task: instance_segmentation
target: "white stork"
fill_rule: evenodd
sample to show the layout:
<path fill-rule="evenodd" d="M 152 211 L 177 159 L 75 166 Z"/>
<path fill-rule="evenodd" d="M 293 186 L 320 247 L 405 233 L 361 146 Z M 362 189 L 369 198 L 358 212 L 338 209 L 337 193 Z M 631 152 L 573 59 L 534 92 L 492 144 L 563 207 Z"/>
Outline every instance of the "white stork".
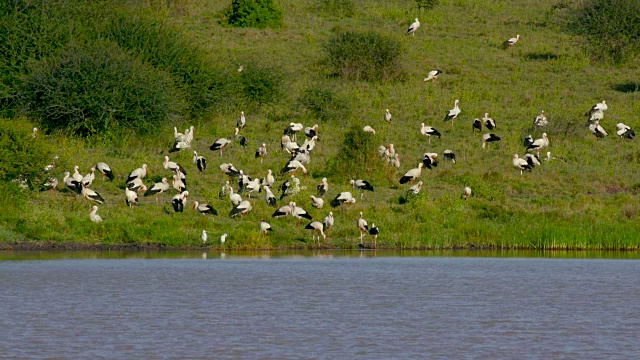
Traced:
<path fill-rule="evenodd" d="M 589 130 L 598 138 L 603 138 L 608 135 L 607 131 L 599 124 L 599 120 L 595 120 L 590 126 L 589 124 Z"/>
<path fill-rule="evenodd" d="M 541 164 L 539 157 L 537 155 L 533 155 L 528 153 L 524 155 L 523 159 L 526 160 L 529 165 L 533 168 L 536 166 L 542 165 Z"/>
<path fill-rule="evenodd" d="M 379 234 L 379 230 L 377 226 L 373 223 L 369 230 L 369 234 L 373 236 L 374 240 L 374 249 L 378 248 L 377 247 L 377 237 Z"/>
<path fill-rule="evenodd" d="M 451 150 L 445 150 L 443 153 L 444 158 L 451 160 L 455 165 L 456 162 L 456 157 L 455 153 Z"/>
<path fill-rule="evenodd" d="M 104 199 L 95 191 L 91 189 L 86 187 L 81 184 L 82 188 L 81 192 L 83 197 L 90 201 L 94 201 L 100 204 L 104 203 Z"/>
<path fill-rule="evenodd" d="M 420 134 L 428 137 L 428 143 L 430 144 L 431 135 L 439 138 L 441 137 L 441 133 L 434 128 L 430 126 L 427 126 L 423 123 L 421 123 Z"/>
<path fill-rule="evenodd" d="M 363 131 L 367 133 L 370 133 L 375 135 L 376 132 L 375 131 L 371 126 L 367 125 L 363 127 Z"/>
<path fill-rule="evenodd" d="M 51 195 L 54 189 L 57 188 L 58 184 L 59 183 L 57 178 L 51 177 L 49 177 L 43 186 L 47 189 L 49 189 L 49 195 Z"/>
<path fill-rule="evenodd" d="M 147 175 L 148 171 L 148 168 L 146 164 L 142 164 L 142 167 L 134 170 L 130 173 L 126 181 L 127 184 L 137 178 L 143 179 Z"/>
<path fill-rule="evenodd" d="M 219 167 L 221 171 L 229 177 L 238 177 L 240 173 L 240 171 L 231 163 L 224 163 L 219 166 Z"/>
<path fill-rule="evenodd" d="M 305 135 L 309 138 L 313 138 L 313 137 L 318 135 L 318 124 L 315 124 L 311 127 L 305 127 L 304 130 Z"/>
<path fill-rule="evenodd" d="M 476 118 L 475 118 L 472 123 L 472 132 L 476 132 L 474 131 L 477 130 L 480 132 L 482 131 L 482 123 L 480 119 Z"/>
<path fill-rule="evenodd" d="M 218 212 L 211 205 L 207 204 L 202 204 L 197 201 L 194 201 L 193 208 L 195 211 L 203 215 L 204 216 L 206 216 L 206 214 L 218 215 Z"/>
<path fill-rule="evenodd" d="M 200 172 L 202 172 L 206 169 L 207 165 L 206 160 L 203 156 L 199 156 L 196 151 L 193 151 L 193 162 L 197 167 Z"/>
<path fill-rule="evenodd" d="M 525 159 L 519 158 L 518 154 L 514 154 L 512 162 L 513 166 L 520 170 L 522 176 L 524 170 L 531 172 L 532 168 L 531 166 Z"/>
<path fill-rule="evenodd" d="M 459 107 L 459 101 L 457 98 L 454 103 L 454 108 L 448 111 L 443 120 L 444 121 L 451 120 L 452 124 L 452 128 L 454 125 L 454 120 L 461 112 L 460 108 Z"/>
<path fill-rule="evenodd" d="M 239 141 L 239 143 L 242 147 L 246 147 L 247 143 L 247 140 L 245 136 L 239 134 L 240 129 L 237 126 L 234 130 L 234 140 Z"/>
<path fill-rule="evenodd" d="M 239 204 L 234 207 L 230 212 L 229 216 L 232 217 L 239 215 L 242 217 L 252 209 L 251 203 L 249 201 L 245 200 Z"/>
<path fill-rule="evenodd" d="M 494 120 L 490 116 L 489 118 L 489 113 L 485 113 L 483 118 L 485 127 L 490 130 L 492 130 L 496 128 L 496 124 Z"/>
<path fill-rule="evenodd" d="M 331 202 L 331 206 L 335 208 L 344 204 L 352 204 L 356 202 L 356 200 L 350 192 L 342 192 L 336 196 Z"/>
<path fill-rule="evenodd" d="M 411 186 L 409 190 L 408 191 L 409 194 L 416 195 L 421 191 L 421 188 L 424 182 L 420 181 L 416 184 Z"/>
<path fill-rule="evenodd" d="M 311 214 L 310 216 L 307 211 L 302 208 L 297 206 L 295 202 L 291 202 L 293 203 L 290 203 L 291 209 L 292 207 L 291 214 L 292 216 L 298 219 L 298 226 L 300 226 L 301 219 L 304 218 L 310 220 L 312 220 Z"/>
<path fill-rule="evenodd" d="M 363 236 L 367 234 L 368 230 L 369 230 L 367 222 L 363 217 L 363 213 L 361 212 L 360 211 L 359 216 L 359 217 L 356 224 L 360 232 L 360 241 L 361 245 L 363 241 Z"/>
<path fill-rule="evenodd" d="M 243 111 L 242 110 L 239 118 L 238 118 L 236 123 L 236 127 L 240 129 L 243 129 L 246 123 L 246 119 L 245 115 Z"/>
<path fill-rule="evenodd" d="M 406 34 L 407 35 L 411 34 L 413 37 L 416 31 L 420 26 L 421 25 L 417 17 L 415 20 L 409 27 Z"/>
<path fill-rule="evenodd" d="M 317 192 L 320 197 L 324 197 L 324 195 L 329 188 L 328 181 L 326 177 L 324 178 L 322 178 L 321 183 L 317 185 Z"/>
<path fill-rule="evenodd" d="M 548 123 L 547 118 L 545 114 L 544 110 L 542 110 L 541 113 L 534 118 L 533 123 L 534 126 L 543 127 L 545 127 Z"/>
<path fill-rule="evenodd" d="M 435 82 L 437 78 L 442 72 L 443 71 L 437 70 L 430 70 L 426 78 L 424 78 L 423 82 L 433 81 Z"/>
<path fill-rule="evenodd" d="M 63 182 L 67 188 L 78 195 L 81 194 L 82 188 L 82 184 L 71 177 L 69 172 L 65 172 L 63 180 Z"/>
<path fill-rule="evenodd" d="M 294 203 L 290 202 L 289 204 L 282 206 L 275 211 L 272 215 L 273 218 L 277 218 L 284 217 L 290 215 L 293 209 L 292 204 Z"/>
<path fill-rule="evenodd" d="M 109 178 L 110 180 L 114 180 L 114 175 L 109 165 L 103 162 L 98 162 L 95 167 L 102 175 L 103 177 L 105 176 Z"/>
<path fill-rule="evenodd" d="M 419 163 L 417 168 L 414 168 L 406 172 L 402 178 L 399 180 L 400 184 L 404 184 L 408 182 L 412 182 L 416 179 L 420 177 L 422 167 L 424 166 L 422 162 L 420 163 Z"/>
<path fill-rule="evenodd" d="M 518 33 L 517 36 L 508 39 L 502 44 L 503 48 L 507 48 L 509 49 L 520 39 L 520 35 Z"/>
<path fill-rule="evenodd" d="M 125 189 L 125 204 L 130 207 L 131 207 L 135 204 L 136 206 L 138 203 L 138 196 L 137 192 L 127 187 Z"/>
<path fill-rule="evenodd" d="M 427 168 L 431 170 L 433 167 L 437 167 L 438 164 L 437 159 L 437 153 L 428 153 L 428 152 L 423 154 L 422 160 L 422 164 Z"/>
<path fill-rule="evenodd" d="M 276 205 L 276 198 L 272 191 L 270 190 L 270 186 L 266 185 L 263 185 L 263 189 L 265 190 L 265 201 L 271 206 L 275 207 Z"/>
<path fill-rule="evenodd" d="M 465 201 L 471 196 L 472 192 L 471 188 L 467 186 L 468 187 L 464 187 L 463 191 L 461 196 Z"/>
<path fill-rule="evenodd" d="M 399 153 L 395 153 L 393 158 L 389 159 L 389 163 L 390 163 L 392 167 L 399 168 L 400 168 L 401 163 L 400 165 Z"/>
<path fill-rule="evenodd" d="M 318 241 L 318 245 L 320 245 L 320 236 L 322 236 L 323 242 L 326 240 L 326 236 L 323 230 L 323 226 L 324 227 L 322 223 L 318 221 L 313 221 L 306 225 L 305 228 L 313 231 L 313 241 L 315 245 L 315 238 L 317 233 Z"/>
<path fill-rule="evenodd" d="M 387 123 L 390 123 L 392 119 L 392 115 L 389 110 L 390 109 L 386 109 L 385 111 L 384 118 Z"/>
<path fill-rule="evenodd" d="M 95 223 L 99 223 L 103 221 L 103 219 L 97 214 L 98 208 L 99 207 L 94 205 L 91 210 L 89 216 L 91 221 Z"/>
<path fill-rule="evenodd" d="M 617 135 L 623 138 L 629 139 L 633 139 L 635 136 L 635 132 L 628 126 L 622 123 L 618 123 L 616 126 L 617 131 Z"/>
<path fill-rule="evenodd" d="M 526 151 L 532 151 L 532 150 L 536 151 L 537 156 L 539 157 L 539 154 L 541 149 L 549 146 L 549 141 L 546 133 L 543 133 L 541 138 L 534 141 L 529 145 L 526 147 Z"/>
<path fill-rule="evenodd" d="M 284 135 L 292 136 L 291 137 L 291 139 L 295 141 L 296 139 L 296 134 L 304 129 L 304 126 L 300 123 L 293 123 L 293 122 L 289 124 L 289 125 L 284 131 Z"/>
<path fill-rule="evenodd" d="M 226 148 L 231 142 L 231 141 L 225 138 L 220 138 L 216 140 L 215 140 L 213 144 L 210 146 L 210 150 L 214 151 L 218 151 L 220 152 L 220 156 L 222 156 L 224 148 Z"/>
<path fill-rule="evenodd" d="M 174 209 L 174 212 L 183 212 L 185 206 L 187 201 L 187 197 L 189 193 L 188 191 L 183 191 L 182 193 L 178 194 L 177 194 L 173 197 L 171 202 Z"/>
<path fill-rule="evenodd" d="M 165 156 L 164 159 L 163 163 L 163 167 L 168 170 L 175 172 L 179 170 L 184 174 L 186 175 L 187 173 L 182 166 L 181 166 L 175 162 L 169 160 L 169 156 Z"/>
<path fill-rule="evenodd" d="M 74 172 L 72 176 L 75 181 L 82 183 L 83 177 L 84 179 L 83 175 L 80 174 L 79 170 L 79 166 L 75 165 L 77 166 L 74 166 Z"/>
<path fill-rule="evenodd" d="M 290 154 L 300 149 L 300 147 L 296 142 L 292 141 L 290 137 L 288 135 L 284 135 L 281 139 L 281 148 L 285 150 Z"/>
<path fill-rule="evenodd" d="M 334 224 L 334 221 L 333 212 L 329 212 L 329 213 L 323 220 L 324 230 L 326 230 L 328 236 L 330 233 L 330 231 Z"/>
<path fill-rule="evenodd" d="M 268 223 L 263 219 L 261 219 L 259 224 L 260 234 L 266 237 L 267 233 L 272 231 L 272 228 L 270 224 Z"/>
<path fill-rule="evenodd" d="M 283 175 L 287 173 L 293 173 L 300 169 L 300 171 L 301 169 L 305 178 L 307 174 L 307 170 L 301 162 L 297 160 L 291 160 L 280 171 L 281 175 Z"/>
<path fill-rule="evenodd" d="M 324 204 L 324 200 L 320 197 L 316 197 L 312 195 L 310 197 L 312 201 L 312 207 L 317 208 L 315 209 L 320 209 L 322 208 Z"/>
<path fill-rule="evenodd" d="M 153 184 L 149 189 L 145 191 L 144 196 L 145 197 L 149 196 L 150 195 L 156 195 L 156 204 L 158 204 L 158 195 L 161 193 L 169 190 L 171 186 L 168 182 L 167 178 L 163 178 L 160 182 Z"/>
<path fill-rule="evenodd" d="M 502 139 L 498 136 L 492 133 L 487 133 L 489 134 L 484 134 L 482 137 L 482 148 L 485 148 L 486 144 L 492 142 L 497 142 L 501 140 Z"/>
<path fill-rule="evenodd" d="M 233 188 L 230 188 L 229 197 L 230 200 L 233 205 L 236 206 L 240 204 L 243 200 L 242 201 L 241 195 L 238 194 L 233 192 Z"/>
<path fill-rule="evenodd" d="M 266 143 L 262 143 L 262 145 L 256 149 L 255 156 L 256 159 L 259 158 L 261 163 L 263 162 L 263 158 L 267 155 Z"/>
<path fill-rule="evenodd" d="M 94 175 L 95 169 L 96 168 L 92 167 L 89 173 L 83 177 L 82 182 L 82 183 L 85 187 L 89 187 L 91 186 L 93 181 L 95 178 L 95 173 Z"/>
<path fill-rule="evenodd" d="M 584 114 L 589 117 L 588 122 L 589 123 L 593 123 L 594 121 L 598 121 L 603 119 L 604 115 L 604 111 L 608 110 L 608 107 L 605 101 L 604 99 L 601 103 L 598 103 L 592 106 L 592 107 L 589 111 Z"/>

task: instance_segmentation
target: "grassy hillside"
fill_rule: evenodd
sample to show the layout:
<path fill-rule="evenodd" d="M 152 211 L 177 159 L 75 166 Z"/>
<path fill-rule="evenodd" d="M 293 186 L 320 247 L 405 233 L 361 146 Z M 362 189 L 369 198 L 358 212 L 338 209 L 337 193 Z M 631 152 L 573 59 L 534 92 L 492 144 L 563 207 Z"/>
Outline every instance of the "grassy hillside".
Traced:
<path fill-rule="evenodd" d="M 592 55 L 582 49 L 580 39 L 561 32 L 553 0 L 518 0 L 495 3 L 478 0 L 443 0 L 434 9 L 418 11 L 413 1 L 353 1 L 353 17 L 335 17 L 345 11 L 322 11 L 330 1 L 278 0 L 284 14 L 284 26 L 275 30 L 233 28 L 220 24 L 221 14 L 230 1 L 178 0 L 145 2 L 121 1 L 107 13 L 154 19 L 179 35 L 203 57 L 202 63 L 218 70 L 227 86 L 208 91 L 194 91 L 176 80 L 187 101 L 206 99 L 169 118 L 144 136 L 131 129 L 83 138 L 61 131 L 42 132 L 33 142 L 55 149 L 51 154 L 60 156 L 53 173 L 61 182 L 63 173 L 78 165 L 84 173 L 99 161 L 107 162 L 117 175 L 113 183 L 97 178 L 92 187 L 106 199 L 99 212 L 105 222 L 96 225 L 89 221 L 89 205 L 62 189 L 53 193 L 19 190 L 12 184 L 2 184 L 0 239 L 107 244 L 135 243 L 166 246 L 199 246 L 201 229 L 207 229 L 214 247 L 221 233 L 229 233 L 225 248 L 311 247 L 311 232 L 297 226 L 294 218 L 270 219 L 274 209 L 266 205 L 262 195 L 251 201 L 254 209 L 243 219 L 229 219 L 230 202 L 217 196 L 226 178 L 217 166 L 228 161 L 251 176 L 263 177 L 270 168 L 277 174 L 289 157 L 279 149 L 283 129 L 291 122 L 319 125 L 320 141 L 312 156 L 308 177 L 299 177 L 306 190 L 290 198 L 320 221 L 332 209 L 312 209 L 309 197 L 322 177 L 327 177 L 330 185 L 327 200 L 350 188 L 349 179 L 362 178 L 374 184 L 375 192 L 367 194 L 354 205 L 334 210 L 336 225 L 328 242 L 332 247 L 358 247 L 359 235 L 355 225 L 359 212 L 380 228 L 379 245 L 412 248 L 489 247 L 637 249 L 640 244 L 640 206 L 638 202 L 640 149 L 639 142 L 616 137 L 615 124 L 621 121 L 638 131 L 640 110 L 640 69 L 637 62 L 618 67 L 592 61 Z M 149 166 L 148 185 L 172 174 L 161 166 L 173 142 L 173 127 L 183 130 L 192 124 L 196 130 L 192 147 L 209 160 L 209 169 L 202 175 L 196 170 L 190 150 L 168 155 L 187 169 L 190 199 L 212 204 L 221 215 L 206 219 L 189 208 L 175 215 L 168 202 L 173 194 L 162 194 L 160 207 L 150 198 L 143 198 L 140 206 L 129 210 L 124 203 L 124 182 L 129 172 L 146 162 Z M 343 79 L 326 68 L 324 45 L 340 31 L 373 31 L 401 42 L 404 51 L 399 60 L 399 79 L 371 82 Z M 375 157 L 365 168 L 345 165 L 344 135 L 352 126 L 375 128 L 374 147 L 393 143 L 402 161 L 398 171 Z M 552 160 L 521 176 L 511 163 L 513 153 L 524 154 L 523 136 L 540 137 L 543 131 L 549 135 Z M 410 186 L 397 183 L 404 172 L 417 166 L 424 152 L 437 152 L 441 163 L 434 170 L 422 169 L 422 194 L 406 204 L 400 201 Z M 260 74 L 278 74 L 278 96 L 266 101 L 250 100 L 251 82 L 243 73 Z M 219 137 L 230 138 L 241 109 L 247 114 L 247 126 L 242 132 L 250 144 L 245 149 L 236 142 L 221 156 L 208 148 Z M 496 120 L 501 143 L 481 149 L 481 134 L 471 132 L 471 121 L 487 112 Z M 611 135 L 599 140 L 586 129 L 585 111 L 604 99 L 610 107 L 601 123 Z M 139 61 L 177 78 L 181 72 L 129 47 L 124 49 Z M 420 122 L 437 128 L 443 135 L 428 142 L 420 133 Z M 458 98 L 462 112 L 454 124 L 441 120 Z M 550 122 L 546 129 L 532 129 L 532 119 L 544 109 Z M 258 233 L 258 221 L 263 218 L 270 222 L 275 231 L 264 240 Z M 263 163 L 253 157 L 255 149 L 264 142 L 270 152 Z M 101 23 L 82 30 L 87 39 L 101 37 Z M 421 81 L 432 68 L 444 71 L 434 84 Z M 423 23 L 413 37 L 403 35 L 416 16 Z M 18 121 L 23 132 L 43 121 L 33 117 Z M 508 51 L 500 47 L 503 41 L 520 33 L 521 39 Z M 456 165 L 441 158 L 445 148 L 457 153 Z M 19 88 L 21 77 L 12 82 L 5 81 L 5 94 Z M 470 186 L 474 195 L 465 202 L 459 196 L 464 186 Z M 382 118 L 387 107 L 394 116 L 390 126 Z M 304 97 L 320 107 L 314 112 Z M 43 58 L 60 53 L 54 49 Z"/>

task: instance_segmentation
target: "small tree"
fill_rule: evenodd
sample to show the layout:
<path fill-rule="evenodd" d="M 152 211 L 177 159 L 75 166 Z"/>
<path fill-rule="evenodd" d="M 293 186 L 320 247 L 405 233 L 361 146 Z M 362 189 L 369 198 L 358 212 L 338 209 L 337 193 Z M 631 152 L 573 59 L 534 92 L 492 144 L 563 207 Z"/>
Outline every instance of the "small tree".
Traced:
<path fill-rule="evenodd" d="M 273 0 L 233 0 L 231 6 L 224 11 L 228 24 L 237 27 L 273 28 L 277 28 L 281 26 L 283 21 L 283 12 L 278 7 Z"/>

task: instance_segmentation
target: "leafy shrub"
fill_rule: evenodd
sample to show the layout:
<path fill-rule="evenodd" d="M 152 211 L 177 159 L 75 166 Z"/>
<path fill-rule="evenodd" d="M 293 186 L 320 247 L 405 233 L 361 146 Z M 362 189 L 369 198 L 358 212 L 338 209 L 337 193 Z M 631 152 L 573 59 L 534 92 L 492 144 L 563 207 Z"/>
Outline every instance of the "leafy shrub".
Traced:
<path fill-rule="evenodd" d="M 317 12 L 322 14 L 325 16 L 329 16 L 341 18 L 345 17 L 350 18 L 355 15 L 355 6 L 352 0 L 319 0 L 316 9 Z"/>
<path fill-rule="evenodd" d="M 339 96 L 330 89 L 318 88 L 310 88 L 305 90 L 301 97 L 298 99 L 298 103 L 304 108 L 311 112 L 318 120 L 322 121 L 343 119 L 349 113 L 349 104 L 344 98 Z"/>
<path fill-rule="evenodd" d="M 327 54 L 327 64 L 332 71 L 345 78 L 359 80 L 386 80 L 400 76 L 399 58 L 403 51 L 400 41 L 374 32 L 354 32 L 350 31 L 338 33 L 325 44 L 324 49 Z"/>
<path fill-rule="evenodd" d="M 24 119 L 20 118 L 15 120 L 4 119 L 0 119 L 0 159 L 4 159 L 0 163 L 0 180 L 9 181 L 17 178 L 20 176 L 28 181 L 30 188 L 36 188 L 43 184 L 47 179 L 47 175 L 43 170 L 45 166 L 49 164 L 53 157 L 53 150 L 50 144 L 45 141 L 42 136 L 32 137 L 32 131 L 33 125 Z"/>
<path fill-rule="evenodd" d="M 575 34 L 585 36 L 595 58 L 609 57 L 616 62 L 623 62 L 640 53 L 640 2 L 625 0 L 588 0 L 581 2 L 583 6 L 571 12 L 568 29 Z"/>
<path fill-rule="evenodd" d="M 249 65 L 241 72 L 240 83 L 244 97 L 250 102 L 258 104 L 262 104 L 271 103 L 279 99 L 281 95 L 280 89 L 283 78 L 282 74 L 276 69 L 261 67 L 257 65 Z"/>
<path fill-rule="evenodd" d="M 224 14 L 229 25 L 236 27 L 271 28 L 277 28 L 281 26 L 283 22 L 283 12 L 277 6 L 273 0 L 233 0 L 231 6 L 224 10 Z"/>
<path fill-rule="evenodd" d="M 58 56 L 36 63 L 31 75 L 26 82 L 21 96 L 29 112 L 40 119 L 45 127 L 51 129 L 65 129 L 79 135 L 88 135 L 120 129 L 128 131 L 132 129 L 144 134 L 153 125 L 181 112 L 183 106 L 182 95 L 174 86 L 169 76 L 137 61 L 112 44 L 98 42 L 91 45 L 69 47 Z"/>
<path fill-rule="evenodd" d="M 366 176 L 370 177 L 378 167 L 379 158 L 374 141 L 375 136 L 373 134 L 364 132 L 360 125 L 353 125 L 350 129 L 346 131 L 343 142 L 337 154 L 330 164 L 331 173 L 339 173 L 349 177 L 359 177 Z"/>
<path fill-rule="evenodd" d="M 439 0 L 416 0 L 416 4 L 419 10 L 423 9 L 430 10 L 432 9 L 439 4 Z"/>

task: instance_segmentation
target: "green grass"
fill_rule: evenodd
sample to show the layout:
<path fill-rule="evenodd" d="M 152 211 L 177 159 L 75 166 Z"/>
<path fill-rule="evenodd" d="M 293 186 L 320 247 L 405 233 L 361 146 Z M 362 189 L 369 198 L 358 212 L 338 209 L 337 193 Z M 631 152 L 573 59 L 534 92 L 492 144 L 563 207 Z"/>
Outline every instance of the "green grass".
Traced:
<path fill-rule="evenodd" d="M 62 190 L 50 195 L 29 191 L 16 197 L 28 199 L 13 204 L 11 195 L 0 200 L 6 210 L 0 214 L 0 238 L 100 244 L 139 244 L 166 247 L 198 247 L 201 229 L 208 229 L 210 246 L 219 246 L 219 234 L 229 233 L 225 248 L 311 248 L 311 233 L 296 225 L 294 218 L 271 219 L 272 210 L 262 199 L 252 200 L 254 210 L 243 219 L 227 217 L 232 205 L 216 195 L 226 179 L 217 166 L 229 161 L 252 176 L 263 177 L 269 167 L 277 174 L 288 158 L 279 149 L 280 135 L 289 122 L 318 123 L 321 140 L 301 184 L 308 189 L 291 198 L 320 221 L 331 209 L 313 210 L 309 198 L 323 175 L 329 178 L 328 200 L 349 187 L 348 170 L 335 165 L 350 126 L 370 125 L 375 128 L 374 147 L 393 143 L 402 160 L 399 172 L 375 159 L 366 172 L 376 191 L 344 210 L 334 209 L 336 225 L 331 234 L 330 247 L 358 248 L 359 236 L 355 223 L 360 211 L 382 231 L 377 243 L 382 247 L 426 248 L 638 249 L 640 241 L 639 207 L 638 203 L 640 148 L 639 140 L 625 141 L 615 136 L 615 123 L 623 122 L 639 130 L 640 92 L 616 91 L 619 85 L 638 82 L 640 67 L 632 64 L 620 68 L 591 61 L 576 39 L 562 32 L 549 10 L 556 1 L 546 0 L 493 3 L 477 0 L 442 1 L 433 10 L 418 12 L 413 1 L 353 1 L 355 11 L 352 17 L 333 18 L 316 12 L 317 2 L 281 0 L 278 4 L 284 11 L 284 26 L 275 30 L 243 29 L 220 26 L 218 21 L 228 1 L 187 0 L 167 2 L 121 2 L 128 12 L 145 11 L 181 32 L 205 53 L 209 62 L 219 68 L 234 69 L 241 65 L 256 64 L 282 72 L 282 95 L 274 102 L 252 108 L 219 108 L 194 117 L 172 118 L 154 134 L 82 139 L 54 133 L 42 136 L 55 147 L 60 158 L 54 172 L 58 178 L 78 164 L 84 173 L 99 160 L 109 163 L 118 177 L 113 183 L 97 178 L 92 187 L 108 200 L 98 211 L 105 221 L 97 225 L 88 221 L 89 204 Z M 211 203 L 221 215 L 205 219 L 188 207 L 183 214 L 174 214 L 168 202 L 172 194 L 162 194 L 160 207 L 149 197 L 133 210 L 124 206 L 124 180 L 130 171 L 147 162 L 151 178 L 171 177 L 162 167 L 162 160 L 172 143 L 173 125 L 182 130 L 192 124 L 196 129 L 193 148 L 209 160 L 209 170 L 199 175 L 188 151 L 169 155 L 187 169 L 191 204 L 193 200 Z M 405 74 L 400 80 L 379 82 L 349 81 L 331 76 L 332 71 L 324 66 L 324 45 L 339 31 L 368 31 L 373 30 L 402 42 L 405 51 L 399 62 Z M 540 137 L 542 131 L 530 129 L 532 118 L 544 109 L 550 121 L 548 129 L 551 155 L 565 159 L 549 161 L 522 176 L 511 165 L 512 153 L 523 155 L 522 136 Z M 409 186 L 397 184 L 403 173 L 417 165 L 423 152 L 437 152 L 441 163 L 433 170 L 423 169 L 424 195 L 404 205 L 399 202 Z M 247 126 L 243 133 L 250 142 L 245 150 L 235 142 L 221 157 L 207 149 L 217 137 L 230 137 L 241 109 L 247 114 Z M 481 150 L 479 134 L 471 132 L 471 120 L 487 112 L 496 120 L 502 142 Z M 604 98 L 610 106 L 602 123 L 611 136 L 598 141 L 585 127 L 584 112 Z M 301 105 L 300 99 L 328 88 L 334 99 L 313 99 L 314 110 Z M 462 111 L 453 128 L 441 120 L 458 98 Z M 444 134 L 429 143 L 418 133 L 421 121 Z M 263 218 L 270 222 L 275 231 L 263 240 L 258 233 L 258 221 Z M 262 165 L 252 155 L 260 143 L 266 142 L 269 154 Z M 501 42 L 520 33 L 522 39 L 509 51 L 500 50 Z M 436 83 L 422 83 L 429 69 L 444 70 Z M 423 24 L 413 37 L 403 34 L 416 16 Z M 457 165 L 442 159 L 444 149 L 456 151 Z M 459 197 L 464 186 L 471 186 L 474 195 L 466 202 Z M 386 107 L 394 114 L 391 127 L 382 118 Z M 331 108 L 332 101 L 340 105 L 340 109 Z"/>

